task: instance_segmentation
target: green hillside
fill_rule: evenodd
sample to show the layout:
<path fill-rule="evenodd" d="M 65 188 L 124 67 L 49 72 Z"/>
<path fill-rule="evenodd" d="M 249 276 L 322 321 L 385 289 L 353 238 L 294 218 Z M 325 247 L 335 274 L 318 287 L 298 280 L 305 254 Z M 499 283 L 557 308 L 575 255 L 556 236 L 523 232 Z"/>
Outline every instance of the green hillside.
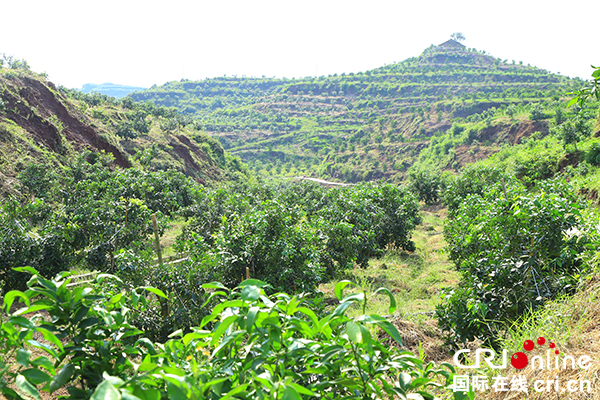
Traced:
<path fill-rule="evenodd" d="M 226 154 L 217 140 L 201 132 L 194 125 L 185 120 L 174 110 L 148 104 L 135 104 L 129 99 L 120 100 L 97 93 L 87 94 L 57 86 L 46 80 L 46 76 L 36 74 L 29 70 L 26 62 L 13 62 L 0 69 L 0 193 L 14 193 L 16 182 L 13 178 L 29 164 L 39 164 L 54 168 L 65 164 L 83 151 L 104 152 L 112 156 L 115 164 L 121 167 L 137 166 L 152 171 L 174 169 L 184 173 L 201 183 L 230 179 L 247 172 L 239 159 Z"/>
<path fill-rule="evenodd" d="M 536 131 L 549 132 L 547 123 L 530 121 L 531 110 L 553 108 L 568 91 L 581 87 L 582 83 L 538 68 L 495 58 L 485 53 L 466 48 L 457 42 L 449 41 L 442 45 L 429 47 L 420 56 L 365 72 L 300 79 L 283 79 L 226 77 L 195 81 L 173 82 L 129 95 L 136 101 L 151 101 L 158 105 L 174 107 L 197 122 L 203 131 L 219 139 L 226 149 L 250 164 L 251 168 L 264 175 L 283 176 L 307 175 L 351 182 L 381 178 L 400 181 L 408 168 L 415 163 L 421 150 L 429 146 L 431 138 L 447 132 L 454 122 L 484 122 L 486 131 L 473 135 L 465 145 L 470 146 L 475 139 L 483 145 L 476 150 L 474 156 L 461 156 L 472 150 L 457 148 L 443 168 L 461 167 L 464 163 L 492 154 L 504 142 L 513 143 Z"/>

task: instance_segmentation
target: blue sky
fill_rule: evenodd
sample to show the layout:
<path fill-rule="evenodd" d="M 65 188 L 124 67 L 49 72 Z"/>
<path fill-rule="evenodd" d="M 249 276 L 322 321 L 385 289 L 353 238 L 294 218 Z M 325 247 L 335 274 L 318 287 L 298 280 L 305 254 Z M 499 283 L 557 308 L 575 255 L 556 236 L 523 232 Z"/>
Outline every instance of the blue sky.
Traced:
<path fill-rule="evenodd" d="M 129 0 L 82 1 L 62 0 L 21 0 L 2 5 L 3 22 L 0 26 L 0 52 L 27 60 L 34 71 L 47 73 L 52 82 L 77 89 L 85 83 L 114 83 L 147 87 L 181 79 L 200 79 L 226 75 L 281 77 L 300 77 L 364 71 L 419 55 L 429 45 L 442 43 L 454 32 L 462 32 L 466 38 L 464 44 L 503 59 L 519 61 L 572 77 L 590 78 L 591 65 L 600 64 L 600 52 L 597 42 L 596 6 L 590 1 L 559 2 L 555 1 L 506 0 L 501 2 L 429 0 L 398 1 L 378 0 L 360 1 L 346 0 L 262 1 L 244 0 L 187 1 L 173 0 L 160 2 Z"/>

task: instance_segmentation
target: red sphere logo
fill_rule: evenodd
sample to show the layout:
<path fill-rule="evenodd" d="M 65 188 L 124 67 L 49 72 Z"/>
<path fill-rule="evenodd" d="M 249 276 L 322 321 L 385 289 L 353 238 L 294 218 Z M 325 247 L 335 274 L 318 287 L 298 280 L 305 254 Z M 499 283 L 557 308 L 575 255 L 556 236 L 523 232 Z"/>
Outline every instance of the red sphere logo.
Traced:
<path fill-rule="evenodd" d="M 538 345 L 544 345 L 546 341 L 544 337 L 539 337 L 537 340 Z"/>
<path fill-rule="evenodd" d="M 528 358 L 526 354 L 522 352 L 516 352 L 511 358 L 511 364 L 514 368 L 518 369 L 522 369 L 526 367 L 528 363 Z"/>
<path fill-rule="evenodd" d="M 511 364 L 514 368 L 519 369 L 525 368 L 528 364 L 528 358 L 526 354 L 522 352 L 518 352 L 513 354 L 511 358 Z M 527 340 L 523 343 L 523 347 L 525 351 L 532 351 L 535 347 L 535 343 L 531 340 Z M 546 343 L 546 339 L 543 337 L 538 337 L 536 341 L 538 345 L 542 346 Z M 555 349 L 554 353 L 557 355 L 559 354 L 559 350 L 554 348 L 556 348 L 556 344 L 550 341 L 549 346 L 551 349 Z"/>

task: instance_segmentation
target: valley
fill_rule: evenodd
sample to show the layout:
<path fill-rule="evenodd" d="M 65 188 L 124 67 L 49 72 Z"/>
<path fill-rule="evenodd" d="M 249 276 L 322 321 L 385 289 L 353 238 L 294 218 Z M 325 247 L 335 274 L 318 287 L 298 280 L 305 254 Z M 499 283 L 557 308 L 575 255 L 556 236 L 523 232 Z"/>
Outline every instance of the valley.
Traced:
<path fill-rule="evenodd" d="M 458 348 L 521 351 L 526 340 L 547 337 L 565 354 L 589 354 L 594 368 L 560 371 L 560 378 L 589 382 L 588 398 L 599 399 L 597 332 L 600 162 L 600 69 L 594 68 L 591 81 L 572 79 L 531 66 L 499 59 L 451 40 L 407 60 L 365 72 L 298 79 L 228 77 L 168 83 L 118 98 L 57 87 L 23 61 L 5 58 L 0 70 L 0 227 L 0 394 L 11 399 L 67 398 L 72 399 L 261 398 L 286 399 L 398 398 L 497 399 L 500 393 L 455 389 L 456 378 L 464 373 L 451 359 Z M 475 372 L 492 380 L 504 373 L 536 379 L 531 369 L 492 370 L 479 367 Z M 547 398 L 547 393 L 530 393 L 527 398 Z"/>

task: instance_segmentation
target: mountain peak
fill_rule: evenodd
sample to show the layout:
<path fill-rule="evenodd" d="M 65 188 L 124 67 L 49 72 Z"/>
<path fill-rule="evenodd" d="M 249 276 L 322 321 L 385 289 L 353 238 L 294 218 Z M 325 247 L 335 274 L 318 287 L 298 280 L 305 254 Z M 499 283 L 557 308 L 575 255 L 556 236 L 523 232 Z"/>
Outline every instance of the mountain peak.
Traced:
<path fill-rule="evenodd" d="M 460 49 L 464 49 L 466 46 L 463 45 L 457 41 L 453 39 L 449 39 L 449 40 L 437 46 L 439 48 L 445 48 Z"/>

